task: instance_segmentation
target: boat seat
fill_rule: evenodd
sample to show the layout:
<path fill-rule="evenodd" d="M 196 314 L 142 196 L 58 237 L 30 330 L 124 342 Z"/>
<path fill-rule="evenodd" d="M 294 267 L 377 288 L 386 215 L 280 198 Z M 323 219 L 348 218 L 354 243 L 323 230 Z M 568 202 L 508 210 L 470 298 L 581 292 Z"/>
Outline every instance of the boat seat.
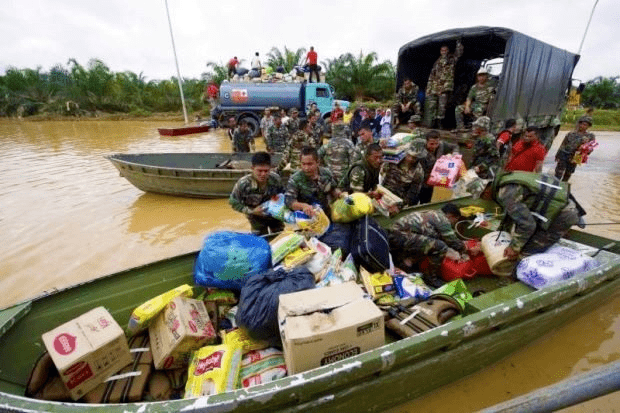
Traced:
<path fill-rule="evenodd" d="M 535 291 L 535 289 L 521 282 L 518 281 L 505 286 L 483 294 L 473 298 L 466 305 L 466 313 L 472 313 L 480 311 L 502 303 L 502 302 L 520 297 Z"/>

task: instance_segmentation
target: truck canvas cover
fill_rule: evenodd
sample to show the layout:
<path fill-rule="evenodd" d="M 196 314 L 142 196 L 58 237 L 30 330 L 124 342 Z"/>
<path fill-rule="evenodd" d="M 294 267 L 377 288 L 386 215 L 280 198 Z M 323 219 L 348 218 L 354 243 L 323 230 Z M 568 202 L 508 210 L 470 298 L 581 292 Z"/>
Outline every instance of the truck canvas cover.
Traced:
<path fill-rule="evenodd" d="M 461 40 L 465 50 L 456 67 L 455 74 L 454 97 L 456 104 L 464 101 L 469 87 L 475 83 L 476 73 L 482 62 L 503 57 L 503 67 L 498 79 L 495 101 L 488 114 L 495 123 L 508 119 L 522 117 L 530 124 L 541 126 L 547 126 L 553 117 L 558 116 L 565 101 L 573 70 L 580 56 L 507 28 L 478 26 L 480 27 L 453 29 L 422 37 L 408 43 L 401 47 L 398 54 L 397 75 L 397 88 L 407 76 L 424 91 L 433 65 L 439 54 L 440 47 L 446 43 L 450 48 L 450 53 L 454 52 L 457 40 Z"/>

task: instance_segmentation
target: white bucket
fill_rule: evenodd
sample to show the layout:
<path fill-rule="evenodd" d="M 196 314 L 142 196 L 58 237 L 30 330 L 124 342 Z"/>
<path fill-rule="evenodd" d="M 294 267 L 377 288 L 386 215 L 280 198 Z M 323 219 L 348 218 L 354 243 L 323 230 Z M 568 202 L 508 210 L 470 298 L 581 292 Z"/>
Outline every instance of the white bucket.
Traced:
<path fill-rule="evenodd" d="M 510 233 L 494 231 L 483 236 L 481 240 L 481 248 L 486 258 L 492 273 L 498 276 L 510 276 L 515 266 L 515 262 L 507 259 L 504 255 L 504 251 L 511 241 Z"/>

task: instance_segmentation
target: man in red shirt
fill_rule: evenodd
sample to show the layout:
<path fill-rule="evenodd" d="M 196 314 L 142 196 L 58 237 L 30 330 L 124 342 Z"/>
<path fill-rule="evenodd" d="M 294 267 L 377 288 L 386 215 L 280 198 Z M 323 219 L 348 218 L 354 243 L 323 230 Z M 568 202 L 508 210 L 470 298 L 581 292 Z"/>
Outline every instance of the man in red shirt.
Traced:
<path fill-rule="evenodd" d="M 538 128 L 530 126 L 520 140 L 515 143 L 512 149 L 504 169 L 508 171 L 542 172 L 542 165 L 547 152 L 546 148 L 540 143 L 538 133 Z"/>
<path fill-rule="evenodd" d="M 309 83 L 313 82 L 312 81 L 312 74 L 315 73 L 316 75 L 316 82 L 320 82 L 317 60 L 318 57 L 316 52 L 314 51 L 314 47 L 312 46 L 311 45 L 310 50 L 307 54 L 306 59 L 306 63 L 308 66 L 310 71 L 309 76 Z"/>
<path fill-rule="evenodd" d="M 229 60 L 228 65 L 227 63 L 228 70 L 228 74 L 229 78 L 232 78 L 236 73 L 236 68 L 239 62 L 236 55 L 234 58 Z"/>

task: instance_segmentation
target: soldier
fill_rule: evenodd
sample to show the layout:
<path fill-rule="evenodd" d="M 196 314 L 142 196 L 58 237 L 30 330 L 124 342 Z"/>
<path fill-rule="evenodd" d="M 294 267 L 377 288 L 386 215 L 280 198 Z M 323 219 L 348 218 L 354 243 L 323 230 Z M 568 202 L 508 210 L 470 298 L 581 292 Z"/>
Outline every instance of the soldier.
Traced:
<path fill-rule="evenodd" d="M 583 224 L 580 220 L 580 216 L 585 214 L 570 195 L 568 184 L 550 175 L 531 172 L 507 172 L 497 176 L 493 182 L 485 181 L 471 183 L 477 188 L 468 190 L 476 198 L 479 194 L 482 199 L 489 200 L 494 199 L 503 209 L 506 215 L 505 229 L 514 225 L 511 242 L 504 252 L 504 256 L 509 259 L 515 260 L 521 257 L 543 252 L 565 235 L 573 225 Z"/>
<path fill-rule="evenodd" d="M 417 205 L 419 198 L 419 194 L 424 178 L 424 170 L 419 160 L 421 153 L 418 149 L 409 149 L 405 157 L 397 164 L 389 162 L 384 162 L 382 169 L 383 180 L 382 185 L 399 197 L 403 199 L 404 206 L 413 205 Z"/>
<path fill-rule="evenodd" d="M 430 263 L 429 273 L 423 276 L 423 280 L 430 286 L 435 288 L 443 285 L 440 275 L 440 267 L 445 257 L 455 260 L 463 260 L 468 258 L 466 245 L 455 235 L 453 227 L 461 218 L 459 209 L 453 204 L 449 203 L 445 205 L 439 210 L 412 212 L 397 220 L 387 232 L 390 249 L 396 265 L 405 271 L 411 272 L 413 265 L 428 256 Z"/>
<path fill-rule="evenodd" d="M 366 150 L 364 159 L 353 164 L 344 176 L 340 186 L 346 191 L 350 193 L 355 192 L 361 192 L 365 193 L 372 198 L 378 198 L 381 196 L 376 192 L 376 188 L 379 182 L 379 174 L 383 160 L 383 154 L 381 146 L 376 143 L 371 143 Z"/>
<path fill-rule="evenodd" d="M 357 160 L 362 160 L 368 146 L 374 142 L 374 138 L 372 132 L 370 124 L 363 124 L 359 130 L 358 135 L 359 138 L 357 143 L 355 146 L 357 153 Z"/>
<path fill-rule="evenodd" d="M 458 151 L 458 146 L 445 142 L 440 139 L 440 135 L 438 131 L 432 130 L 425 134 L 425 139 L 415 139 L 412 143 L 412 147 L 421 153 L 420 157 L 420 162 L 424 171 L 424 180 L 419 195 L 419 203 L 422 204 L 429 203 L 433 197 L 434 187 L 426 184 L 428 180 L 437 159 L 443 155 Z"/>
<path fill-rule="evenodd" d="M 311 130 L 310 135 L 313 143 L 311 146 L 318 148 L 322 145 L 323 135 L 323 128 L 319 122 L 320 116 L 320 112 L 313 112 L 309 118 L 309 122 L 311 126 Z"/>
<path fill-rule="evenodd" d="M 290 139 L 290 134 L 288 128 L 282 124 L 281 118 L 279 114 L 276 114 L 273 119 L 274 119 L 274 123 L 268 128 L 267 135 L 265 140 L 267 149 L 269 153 L 284 152 Z"/>
<path fill-rule="evenodd" d="M 264 114 L 260 122 L 260 128 L 262 136 L 265 137 L 267 136 L 267 132 L 268 128 L 272 125 L 273 121 L 270 108 L 266 108 L 264 111 Z"/>
<path fill-rule="evenodd" d="M 299 125 L 300 121 L 299 117 L 299 113 L 298 109 L 294 108 L 292 108 L 290 112 L 290 115 L 289 120 L 287 126 L 289 130 L 289 132 L 291 136 L 296 132 L 299 130 Z"/>
<path fill-rule="evenodd" d="M 301 169 L 293 174 L 289 179 L 285 196 L 285 203 L 292 210 L 298 210 L 302 211 L 309 216 L 314 216 L 315 214 L 312 204 L 319 204 L 328 217 L 331 216 L 330 203 L 341 195 L 340 191 L 336 187 L 336 183 L 330 171 L 325 168 L 319 167 L 318 154 L 316 148 L 305 146 L 300 150 L 300 159 Z"/>
<path fill-rule="evenodd" d="M 458 105 L 455 109 L 455 116 L 457 128 L 462 129 L 465 127 L 464 122 L 464 115 L 472 115 L 475 120 L 482 116 L 486 115 L 489 104 L 491 100 L 494 96 L 496 91 L 494 86 L 488 82 L 488 72 L 486 68 L 480 68 L 477 73 L 477 82 L 471 87 L 465 102 L 463 105 Z"/>
<path fill-rule="evenodd" d="M 418 138 L 424 138 L 424 132 L 421 126 L 422 119 L 420 115 L 414 115 L 409 118 L 407 125 L 410 130 L 414 140 Z"/>
<path fill-rule="evenodd" d="M 233 134 L 233 152 L 249 152 L 254 150 L 255 144 L 253 136 L 251 134 L 246 121 L 242 120 L 237 128 Z"/>
<path fill-rule="evenodd" d="M 395 127 L 402 123 L 404 119 L 409 119 L 412 115 L 420 113 L 420 104 L 417 99 L 419 88 L 416 84 L 412 82 L 410 78 L 406 77 L 403 82 L 403 84 L 398 90 L 396 96 L 396 102 L 393 109 L 395 122 Z"/>
<path fill-rule="evenodd" d="M 236 128 L 236 120 L 234 116 L 232 116 L 228 119 L 227 128 L 227 137 L 228 135 L 230 141 L 232 142 L 234 134 L 234 132 Z"/>
<path fill-rule="evenodd" d="M 446 44 L 440 47 L 440 56 L 434 64 L 429 77 L 426 89 L 426 103 L 425 112 L 426 124 L 430 127 L 440 127 L 445 115 L 446 106 L 450 96 L 454 88 L 454 72 L 456 64 L 463 52 L 463 47 L 460 41 L 457 41 L 455 53 L 452 55 L 449 54 L 449 48 Z"/>
<path fill-rule="evenodd" d="M 578 121 L 575 130 L 570 132 L 566 135 L 555 156 L 555 160 L 557 163 L 555 171 L 555 176 L 565 182 L 567 182 L 575 170 L 577 164 L 574 159 L 575 155 L 582 144 L 595 140 L 595 135 L 586 131 L 592 126 L 592 118 L 589 116 L 581 116 Z"/>
<path fill-rule="evenodd" d="M 472 163 L 472 167 L 479 177 L 487 179 L 493 178 L 500 164 L 500 156 L 496 146 L 495 139 L 488 131 L 490 127 L 490 117 L 482 116 L 472 123 L 473 129 L 472 136 L 475 140 L 474 147 L 474 153 Z"/>
<path fill-rule="evenodd" d="M 357 160 L 357 152 L 355 147 L 349 138 L 350 134 L 347 126 L 342 121 L 342 117 L 332 125 L 332 137 L 326 144 L 319 148 L 318 152 L 320 163 L 331 171 L 336 182 L 339 183 L 344 175 L 352 164 Z"/>
<path fill-rule="evenodd" d="M 257 152 L 252 157 L 252 173 L 240 178 L 234 187 L 229 199 L 230 204 L 234 210 L 245 214 L 251 226 L 252 232 L 258 235 L 268 234 L 270 229 L 272 233 L 282 231 L 284 228 L 283 222 L 269 216 L 264 211 L 260 205 L 272 198 L 270 197 L 284 192 L 284 188 L 278 175 L 271 171 L 271 158 L 269 154 L 264 152 Z"/>
<path fill-rule="evenodd" d="M 310 123 L 306 120 L 302 120 L 300 123 L 300 128 L 290 139 L 288 145 L 285 149 L 279 165 L 278 166 L 278 172 L 282 171 L 290 161 L 291 170 L 295 171 L 299 169 L 300 165 L 300 157 L 301 149 L 306 146 L 314 147 L 314 142 L 310 135 L 312 131 Z"/>

